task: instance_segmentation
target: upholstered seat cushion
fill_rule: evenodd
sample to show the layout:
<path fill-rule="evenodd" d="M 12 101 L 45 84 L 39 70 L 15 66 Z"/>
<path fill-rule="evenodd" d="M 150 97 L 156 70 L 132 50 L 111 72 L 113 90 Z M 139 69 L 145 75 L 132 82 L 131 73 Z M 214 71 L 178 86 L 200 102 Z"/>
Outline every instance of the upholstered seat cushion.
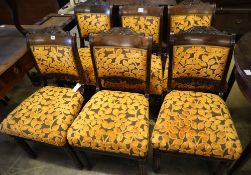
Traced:
<path fill-rule="evenodd" d="M 166 95 L 157 120 L 151 139 L 153 148 L 160 150 L 190 154 L 229 159 L 238 159 L 242 151 L 242 147 L 232 120 L 225 102 L 218 96 L 213 94 L 189 91 L 173 91 Z"/>
<path fill-rule="evenodd" d="M 141 94 L 118 91 L 113 91 L 103 90 L 96 93 L 87 103 L 70 127 L 67 134 L 67 138 L 70 145 L 77 147 L 122 154 L 134 156 L 146 156 L 148 149 L 149 124 L 148 119 L 149 104 L 147 99 Z"/>
<path fill-rule="evenodd" d="M 3 121 L 0 126 L 0 131 L 6 134 L 37 141 L 46 143 L 58 146 L 63 146 L 66 142 L 66 136 L 68 128 L 78 114 L 82 106 L 83 100 L 84 100 L 82 96 L 79 92 L 75 92 L 70 88 L 47 86 L 37 91 L 25 100 L 10 113 Z"/>
<path fill-rule="evenodd" d="M 162 93 L 162 65 L 161 58 L 155 55 L 152 55 L 151 60 L 151 69 L 150 90 L 150 94 L 159 95 L 163 94 Z M 88 86 L 89 85 L 95 85 L 96 83 L 94 73 L 93 66 L 91 58 L 90 49 L 88 48 L 80 48 L 78 50 L 83 68 L 85 72 Z M 125 82 L 107 82 L 103 83 L 103 86 L 114 87 L 124 87 L 131 90 L 136 89 L 136 90 L 140 89 L 144 90 L 145 85 L 143 84 L 129 84 Z"/>

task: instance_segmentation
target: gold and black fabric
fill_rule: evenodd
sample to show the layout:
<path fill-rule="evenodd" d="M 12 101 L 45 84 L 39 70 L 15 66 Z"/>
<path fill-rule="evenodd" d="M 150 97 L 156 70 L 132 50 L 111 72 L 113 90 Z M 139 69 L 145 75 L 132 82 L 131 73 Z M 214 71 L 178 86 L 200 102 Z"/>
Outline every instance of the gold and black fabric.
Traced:
<path fill-rule="evenodd" d="M 206 27 L 211 26 L 212 22 L 215 12 L 216 8 L 215 4 L 202 3 L 202 2 L 197 1 L 191 2 L 190 0 L 189 4 L 186 4 L 186 2 L 183 2 L 179 4 L 172 6 L 168 6 L 169 24 L 169 29 L 170 33 L 177 33 L 181 31 L 185 31 L 195 26 L 204 26 Z"/>
<path fill-rule="evenodd" d="M 79 92 L 73 92 L 72 88 L 68 88 L 51 86 L 47 86 L 40 89 L 33 94 L 25 100 L 12 111 L 3 121 L 0 126 L 1 132 L 6 134 L 15 136 L 27 139 L 45 143 L 52 145 L 59 146 L 64 146 L 66 143 L 66 139 L 67 131 L 70 126 L 81 109 L 83 101 L 84 100 L 82 96 Z"/>
<path fill-rule="evenodd" d="M 222 98 L 226 79 L 227 73 L 232 56 L 234 45 L 234 36 L 219 32 L 213 28 L 207 28 L 195 27 L 192 31 L 171 35 L 170 61 L 169 65 L 167 85 L 169 92 L 165 97 L 162 105 L 152 134 L 151 141 L 154 152 L 154 163 L 155 171 L 159 172 L 160 152 L 179 153 L 207 158 L 213 158 L 225 162 L 227 166 L 230 162 L 239 158 L 242 151 L 242 146 L 229 111 L 226 104 Z M 187 86 L 186 80 L 191 80 L 197 84 L 194 88 L 192 85 Z M 206 91 L 213 86 L 211 93 L 200 92 Z M 180 88 L 183 90 L 174 90 Z"/>
<path fill-rule="evenodd" d="M 111 10 L 109 5 L 101 0 L 88 0 L 82 3 L 79 3 L 75 6 L 74 11 L 76 17 L 77 23 L 78 28 L 81 39 L 82 37 L 81 43 L 83 47 L 84 45 L 84 40 L 88 40 L 90 32 L 91 33 L 97 33 L 103 31 L 108 31 L 111 27 L 110 14 L 111 16 Z"/>
<path fill-rule="evenodd" d="M 174 6 L 169 6 L 168 8 L 169 20 L 168 24 L 169 29 L 169 33 L 177 33 L 189 30 L 190 29 L 197 26 L 202 27 L 208 27 L 212 25 L 216 7 L 215 8 L 215 4 L 209 4 L 198 1 L 186 1 L 186 0 Z M 191 80 L 185 83 L 183 82 L 181 83 L 176 81 L 174 82 L 173 83 L 174 88 L 185 89 L 187 88 L 192 90 L 195 89 L 201 89 L 208 88 L 209 91 L 214 89 L 217 87 L 210 85 L 209 85 L 202 87 Z M 163 91 L 167 90 L 168 69 L 169 61 L 169 56 L 167 56 L 167 57 L 164 70 L 163 79 Z"/>
<path fill-rule="evenodd" d="M 145 161 L 148 152 L 149 136 L 149 104 L 148 100 L 151 56 L 151 39 L 135 32 L 129 29 L 119 28 L 114 28 L 109 31 L 97 34 L 90 35 L 90 44 L 92 53 L 92 58 L 97 89 L 99 90 L 87 103 L 83 108 L 78 116 L 69 128 L 67 136 L 70 145 L 78 149 L 89 150 L 100 153 L 111 154 L 115 156 L 121 156 L 138 160 L 140 163 L 141 174 L 145 174 L 145 169 L 143 165 Z M 145 95 L 141 94 L 142 91 L 137 88 L 138 92 L 130 92 L 130 88 L 122 91 L 123 87 L 113 87 L 113 90 L 104 90 L 111 88 L 102 85 L 108 81 L 112 79 L 121 80 L 128 84 L 135 82 L 145 83 Z M 102 80 L 106 82 L 101 83 Z"/>
<path fill-rule="evenodd" d="M 158 56 L 152 54 L 151 59 L 151 69 L 150 94 L 155 95 L 161 95 L 163 90 L 162 85 L 162 65 L 161 58 Z M 78 50 L 80 58 L 83 68 L 85 71 L 87 79 L 87 84 L 90 85 L 95 85 L 96 83 L 95 77 L 94 74 L 93 64 L 91 59 L 90 48 L 79 48 Z M 105 82 L 104 80 L 102 86 L 106 87 L 121 88 L 129 89 L 133 91 L 138 90 L 144 91 L 145 87 L 144 83 L 129 83 L 125 81 L 115 80 L 106 80 Z M 120 55 L 116 55 L 115 50 L 114 48 L 113 52 L 114 52 L 113 56 L 121 56 L 125 57 L 126 56 L 121 53 Z M 111 58 L 104 57 L 104 59 L 109 59 Z"/>
<path fill-rule="evenodd" d="M 120 11 L 121 21 L 122 27 L 129 28 L 139 33 L 144 33 L 146 37 L 147 36 L 152 36 L 153 40 L 153 43 L 159 47 L 161 46 L 161 29 L 162 25 L 163 9 L 162 7 L 154 6 L 133 6 L 129 5 L 127 6 L 120 6 Z"/>
<path fill-rule="evenodd" d="M 35 153 L 31 149 L 25 141 L 26 140 L 49 144 L 49 145 L 61 147 L 70 152 L 71 158 L 75 157 L 74 160 L 78 168 L 82 168 L 82 164 L 68 145 L 67 140 L 67 133 L 68 129 L 80 111 L 81 110 L 84 99 L 80 92 L 74 92 L 72 88 L 53 86 L 45 86 L 38 90 L 27 98 L 12 111 L 3 121 L 0 125 L 0 132 L 14 137 L 25 149 L 30 156 L 34 157 Z M 52 76 L 57 80 L 70 80 L 74 82 L 78 81 L 78 82 L 83 83 L 83 78 L 81 70 L 79 57 L 76 56 L 77 52 L 75 38 L 67 34 L 56 34 L 52 36 L 48 34 L 30 34 L 32 35 L 27 35 L 28 47 L 34 58 L 34 62 L 37 69 L 41 76 L 45 81 L 48 76 Z"/>
<path fill-rule="evenodd" d="M 70 144 L 75 147 L 93 149 L 112 153 L 116 153 L 139 157 L 146 157 L 148 150 L 149 127 L 148 118 L 148 111 L 149 106 L 148 101 L 142 94 L 118 91 L 103 90 L 98 92 L 89 100 L 71 126 L 68 132 L 68 140 Z"/>
<path fill-rule="evenodd" d="M 165 151 L 210 157 L 235 160 L 239 158 L 242 151 L 242 147 L 228 109 L 224 101 L 217 95 L 206 93 L 190 91 L 176 91 L 174 90 L 166 96 L 162 105 L 151 139 L 153 148 L 158 150 Z"/>
<path fill-rule="evenodd" d="M 221 79 L 224 72 L 225 64 L 228 57 L 229 52 L 229 48 L 223 47 L 214 46 L 206 45 L 180 45 L 174 48 L 174 55 L 175 59 L 173 66 L 173 81 L 172 83 L 173 89 L 188 90 L 197 90 L 204 91 L 213 92 L 217 90 L 217 85 L 212 84 L 208 84 L 202 85 L 198 83 L 192 79 L 185 81 L 180 80 L 179 77 L 185 77 L 190 76 L 198 78 L 202 78 L 207 77 L 211 79 L 217 80 Z M 167 91 L 168 70 L 169 60 L 168 58 L 165 65 L 165 69 L 163 79 L 163 91 Z"/>

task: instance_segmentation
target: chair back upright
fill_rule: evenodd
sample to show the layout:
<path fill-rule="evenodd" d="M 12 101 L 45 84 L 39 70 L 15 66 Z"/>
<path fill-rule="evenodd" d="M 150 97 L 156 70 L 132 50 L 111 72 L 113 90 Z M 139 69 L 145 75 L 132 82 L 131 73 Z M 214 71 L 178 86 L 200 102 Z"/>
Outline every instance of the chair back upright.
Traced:
<path fill-rule="evenodd" d="M 95 33 L 103 31 L 106 31 L 110 29 L 112 25 L 112 21 L 111 18 L 112 14 L 111 8 L 108 3 L 105 2 L 101 0 L 88 0 L 82 3 L 79 3 L 75 6 L 74 11 L 77 22 L 78 29 L 81 40 L 81 47 L 84 47 L 84 40 L 88 40 L 89 38 L 89 34 L 91 33 Z"/>
<path fill-rule="evenodd" d="M 228 34 L 220 32 L 212 27 L 194 27 L 189 30 L 185 32 L 181 32 L 177 34 L 172 34 L 170 40 L 170 48 L 169 50 L 170 58 L 168 70 L 168 85 L 167 85 L 169 92 L 173 87 L 178 88 L 180 84 L 184 89 L 184 85 L 192 85 L 197 88 L 191 90 L 202 91 L 207 91 L 209 90 L 213 93 L 219 94 L 223 95 L 226 83 L 226 78 L 229 67 L 232 57 L 235 41 L 235 35 Z M 189 90 L 189 86 L 185 86 L 185 90 Z M 173 82 L 177 83 L 174 86 Z"/>
<path fill-rule="evenodd" d="M 212 24 L 216 9 L 216 5 L 214 4 L 205 3 L 200 1 L 196 1 L 186 0 L 178 4 L 173 6 L 168 6 L 168 23 L 169 33 L 177 33 L 181 31 L 185 31 L 195 26 L 212 26 Z"/>
<path fill-rule="evenodd" d="M 60 33 L 56 34 L 27 34 L 27 44 L 30 52 L 31 52 L 35 66 L 41 77 L 45 85 L 47 85 L 47 78 L 54 78 L 57 80 L 66 80 L 83 83 L 84 81 L 83 71 L 78 52 L 76 44 L 76 36 L 72 36 L 68 33 Z"/>
<path fill-rule="evenodd" d="M 146 87 L 144 92 L 147 96 L 149 95 L 150 77 L 151 57 L 152 41 L 152 37 L 146 37 L 142 34 L 137 33 L 128 28 L 113 28 L 108 31 L 90 35 L 90 46 L 92 59 L 94 67 L 94 74 L 95 72 L 97 90 L 100 90 L 104 81 L 120 81 L 125 82 L 129 84 L 138 83 L 145 83 Z M 124 90 L 131 91 L 124 87 L 116 87 L 120 90 Z M 112 87 L 104 87 L 110 89 L 115 89 Z"/>
<path fill-rule="evenodd" d="M 128 5 L 126 6 L 121 6 L 119 7 L 119 11 L 121 22 L 121 26 L 123 27 L 130 28 L 136 32 L 145 34 L 145 36 L 152 36 L 153 40 L 153 45 L 157 47 L 156 49 L 160 49 L 162 41 L 162 31 L 163 23 L 162 25 L 163 17 L 163 7 L 156 6 L 138 5 Z"/>

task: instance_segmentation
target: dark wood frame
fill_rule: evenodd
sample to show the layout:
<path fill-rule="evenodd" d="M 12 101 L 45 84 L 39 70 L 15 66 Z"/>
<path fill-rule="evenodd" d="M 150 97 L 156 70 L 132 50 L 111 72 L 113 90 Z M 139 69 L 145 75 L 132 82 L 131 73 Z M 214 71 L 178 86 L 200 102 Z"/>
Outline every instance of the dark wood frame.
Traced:
<path fill-rule="evenodd" d="M 68 78 L 72 80 L 80 80 L 80 83 L 84 82 L 83 81 L 83 74 L 81 68 L 82 67 L 78 54 L 76 44 L 76 37 L 71 36 L 68 32 L 68 34 L 52 34 L 56 37 L 55 41 L 50 39 L 51 34 L 27 34 L 27 41 L 28 49 L 31 53 L 30 46 L 33 45 L 61 45 L 68 46 L 73 48 L 74 59 L 77 70 L 79 77 L 76 77 L 68 76 L 64 74 L 60 75 L 61 74 L 56 74 L 50 75 L 52 74 L 45 75 L 47 74 L 42 74 L 37 64 L 36 63 L 34 56 L 33 55 L 33 60 L 36 68 L 38 72 L 43 80 L 45 87 L 47 84 L 47 80 L 48 76 L 51 77 L 55 78 L 62 79 Z M 83 166 L 79 158 L 76 154 L 72 147 L 71 148 L 67 141 L 65 145 L 63 146 L 57 146 L 33 140 L 10 135 L 20 146 L 28 155 L 28 156 L 32 158 L 36 158 L 37 156 L 36 154 L 28 144 L 27 141 L 30 141 L 44 144 L 55 147 L 59 147 L 63 149 L 72 160 L 77 168 L 81 169 L 84 167 Z"/>
<path fill-rule="evenodd" d="M 112 6 L 108 6 L 110 5 L 106 3 L 101 0 L 88 0 L 85 2 L 76 4 L 75 9 L 74 7 L 74 12 L 77 25 L 77 26 L 79 33 L 81 47 L 85 47 L 85 42 L 84 44 L 85 39 L 87 42 L 89 39 L 89 37 L 82 37 L 81 34 L 80 26 L 77 18 L 77 14 L 80 13 L 99 13 L 109 15 L 110 21 L 110 25 L 111 29 L 113 27 L 112 16 Z"/>
<path fill-rule="evenodd" d="M 93 47 L 98 46 L 116 46 L 130 48 L 134 48 L 145 49 L 147 50 L 146 81 L 146 85 L 145 96 L 149 99 L 150 76 L 151 59 L 152 39 L 151 37 L 146 37 L 142 34 L 137 34 L 139 33 L 134 32 L 130 29 L 126 28 L 112 28 L 112 29 L 106 32 L 102 32 L 97 34 L 90 34 L 90 45 L 92 60 L 94 66 L 94 70 L 96 81 L 96 91 L 102 90 L 101 89 L 101 77 L 98 76 L 98 73 L 96 61 L 94 57 L 93 51 Z M 85 148 L 73 147 L 75 150 L 80 151 L 86 151 L 95 153 L 99 153 L 104 155 L 108 155 L 135 160 L 137 160 L 139 164 L 140 174 L 143 175 L 147 174 L 146 164 L 147 156 L 144 157 L 132 156 L 125 154 L 117 153 L 113 153 L 102 151 L 94 150 L 89 148 Z M 92 166 L 90 162 L 85 155 L 85 166 L 90 170 Z"/>
<path fill-rule="evenodd" d="M 230 50 L 226 61 L 222 78 L 217 84 L 218 84 L 215 94 L 219 95 L 222 99 L 223 97 L 224 93 L 224 87 L 226 80 L 227 75 L 232 57 L 234 48 L 235 40 L 235 35 L 231 34 L 230 35 L 221 33 L 215 33 L 215 29 L 212 33 L 201 32 L 201 33 L 183 32 L 176 34 L 171 34 L 170 41 L 169 53 L 170 55 L 169 59 L 168 76 L 168 83 L 167 85 L 168 89 L 168 93 L 172 91 L 172 70 L 173 62 L 173 46 L 182 45 L 210 45 L 215 46 L 228 47 Z M 223 174 L 223 172 L 227 170 L 228 171 L 229 166 L 235 161 L 231 160 L 220 158 L 209 157 L 196 155 L 191 155 L 182 153 L 165 151 L 160 150 L 156 149 L 153 149 L 153 163 L 154 171 L 157 173 L 161 172 L 160 171 L 160 163 L 161 155 L 162 153 L 171 154 L 179 154 L 180 156 L 184 155 L 183 156 L 195 158 L 199 158 L 219 161 L 220 163 L 214 171 L 215 174 Z M 211 81 L 213 85 L 215 84 L 215 80 L 205 79 L 205 81 L 210 82 Z M 196 29 L 196 27 L 195 27 L 191 29 Z"/>
<path fill-rule="evenodd" d="M 119 6 L 120 25 L 122 27 L 123 27 L 122 22 L 122 16 L 149 16 L 158 17 L 160 18 L 159 35 L 159 43 L 153 43 L 153 52 L 160 54 L 161 54 L 162 50 L 163 38 L 162 39 L 163 33 L 163 15 L 164 7 L 145 5 L 128 5 L 124 6 Z M 138 8 L 143 8 L 143 12 L 138 12 Z M 137 32 L 136 30 L 135 32 Z"/>

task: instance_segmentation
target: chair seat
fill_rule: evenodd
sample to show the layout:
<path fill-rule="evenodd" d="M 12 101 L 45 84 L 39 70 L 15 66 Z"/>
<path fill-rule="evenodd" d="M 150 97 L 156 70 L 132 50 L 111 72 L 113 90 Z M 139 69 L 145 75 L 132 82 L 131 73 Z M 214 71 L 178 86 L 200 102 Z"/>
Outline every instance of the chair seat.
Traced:
<path fill-rule="evenodd" d="M 128 155 L 135 156 L 146 156 L 148 149 L 149 123 L 148 119 L 149 107 L 148 100 L 141 94 L 117 91 L 102 90 L 98 92 L 89 100 L 71 126 L 68 131 L 67 137 L 69 144 L 75 147 L 84 148 L 95 150 Z"/>
<path fill-rule="evenodd" d="M 161 95 L 162 93 L 162 65 L 161 58 L 155 55 L 152 55 L 151 60 L 151 72 L 150 77 L 151 75 L 150 88 L 150 94 L 157 95 Z M 78 50 L 79 54 L 83 68 L 85 71 L 88 85 L 96 85 L 96 83 L 92 61 L 91 59 L 90 48 L 81 48 L 79 49 Z M 142 84 L 129 84 L 126 82 L 108 82 L 108 81 L 103 83 L 104 88 L 105 87 L 111 87 L 115 88 L 117 87 L 122 88 L 120 87 L 125 87 L 125 89 L 135 90 L 136 89 L 144 90 L 146 85 Z"/>
<path fill-rule="evenodd" d="M 78 114 L 82 106 L 83 100 L 84 100 L 82 96 L 79 92 L 75 92 L 70 88 L 47 86 L 37 91 L 25 100 L 10 113 L 3 121 L 0 126 L 0 132 L 10 135 L 45 143 L 58 146 L 64 146 L 66 142 L 66 137 L 68 128 Z"/>
<path fill-rule="evenodd" d="M 159 150 L 184 153 L 218 158 L 231 159 L 238 159 L 242 151 L 242 147 L 229 112 L 225 102 L 218 96 L 213 94 L 189 91 L 173 91 L 167 94 L 162 105 L 151 139 L 153 148 Z"/>

